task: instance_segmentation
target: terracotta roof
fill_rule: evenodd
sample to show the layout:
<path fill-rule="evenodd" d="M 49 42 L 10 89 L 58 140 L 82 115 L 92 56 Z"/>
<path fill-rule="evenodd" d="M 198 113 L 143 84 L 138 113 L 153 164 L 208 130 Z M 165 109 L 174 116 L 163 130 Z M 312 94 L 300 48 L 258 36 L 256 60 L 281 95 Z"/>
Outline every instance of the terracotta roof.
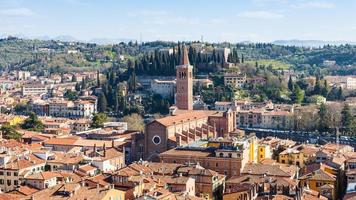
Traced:
<path fill-rule="evenodd" d="M 92 171 L 97 169 L 98 168 L 91 166 L 93 165 L 88 164 L 86 165 L 81 166 L 77 169 L 84 172 L 87 172 Z"/>
<path fill-rule="evenodd" d="M 47 161 L 49 163 L 53 163 L 70 164 L 77 164 L 84 159 L 83 155 L 81 154 L 68 153 L 60 152 L 53 152 L 54 155 L 50 157 Z"/>
<path fill-rule="evenodd" d="M 176 123 L 178 124 L 182 121 L 186 122 L 186 121 L 190 119 L 191 120 L 197 119 L 206 118 L 211 115 L 217 114 L 220 112 L 214 111 L 206 111 L 198 110 L 194 110 L 192 111 L 184 112 L 184 113 L 173 116 L 169 116 L 162 118 L 158 119 L 152 122 L 157 122 L 165 126 L 170 126 Z"/>
<path fill-rule="evenodd" d="M 32 154 L 30 154 L 22 158 L 12 158 L 12 160 L 4 165 L 5 166 L 0 167 L 0 168 L 11 169 L 17 170 L 18 169 L 25 169 L 34 166 L 34 165 L 43 164 L 45 163 L 45 161 L 37 157 Z"/>
<path fill-rule="evenodd" d="M 41 172 L 33 174 L 29 176 L 25 177 L 25 179 L 38 180 L 46 180 L 51 179 L 58 176 L 59 175 L 55 172 L 45 171 L 47 172 Z"/>
<path fill-rule="evenodd" d="M 316 180 L 331 181 L 335 181 L 336 179 L 337 178 L 333 175 L 321 169 L 317 169 L 319 170 L 316 170 L 310 173 L 304 175 L 299 178 L 299 179 L 304 180 Z"/>
<path fill-rule="evenodd" d="M 293 176 L 285 171 L 284 171 L 277 165 L 259 164 L 247 163 L 243 169 L 242 174 L 259 175 L 263 175 L 272 176 L 289 177 Z"/>
<path fill-rule="evenodd" d="M 44 142 L 47 145 L 74 145 L 75 143 L 78 139 L 76 138 L 53 138 L 49 140 Z"/>
<path fill-rule="evenodd" d="M 195 157 L 207 157 L 212 156 L 212 153 L 207 151 L 189 150 L 172 149 L 167 151 L 166 151 L 160 154 L 160 156 L 177 156 L 190 157 L 194 158 Z"/>
<path fill-rule="evenodd" d="M 31 187 L 24 185 L 26 186 L 20 186 L 16 191 L 26 196 L 30 195 L 39 191 L 40 190 L 32 187 Z"/>

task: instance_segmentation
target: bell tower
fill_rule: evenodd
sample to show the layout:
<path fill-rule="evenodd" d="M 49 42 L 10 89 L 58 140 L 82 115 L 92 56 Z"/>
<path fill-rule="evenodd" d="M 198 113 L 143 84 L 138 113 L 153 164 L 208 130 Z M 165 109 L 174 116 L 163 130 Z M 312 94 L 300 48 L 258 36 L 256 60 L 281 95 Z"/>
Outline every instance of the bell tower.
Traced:
<path fill-rule="evenodd" d="M 189 60 L 188 54 L 185 44 L 183 47 L 183 51 L 180 66 L 179 64 L 176 68 L 176 105 L 178 109 L 185 110 L 193 110 L 193 66 L 190 65 Z"/>

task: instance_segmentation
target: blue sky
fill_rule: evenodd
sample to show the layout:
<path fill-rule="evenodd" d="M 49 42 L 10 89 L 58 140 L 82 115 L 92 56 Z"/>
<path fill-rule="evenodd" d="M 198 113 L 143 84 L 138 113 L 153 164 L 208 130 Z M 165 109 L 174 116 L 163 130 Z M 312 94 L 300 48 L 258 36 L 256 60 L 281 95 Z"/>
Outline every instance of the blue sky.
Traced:
<path fill-rule="evenodd" d="M 23 34 L 29 36 L 48 36 L 69 35 L 82 40 L 87 40 L 95 38 L 122 38 L 139 39 L 141 34 L 143 40 L 199 40 L 202 34 L 205 41 L 271 41 L 281 39 L 294 39 L 339 40 L 356 41 L 356 0 L 0 0 L 0 35 L 8 35 Z"/>

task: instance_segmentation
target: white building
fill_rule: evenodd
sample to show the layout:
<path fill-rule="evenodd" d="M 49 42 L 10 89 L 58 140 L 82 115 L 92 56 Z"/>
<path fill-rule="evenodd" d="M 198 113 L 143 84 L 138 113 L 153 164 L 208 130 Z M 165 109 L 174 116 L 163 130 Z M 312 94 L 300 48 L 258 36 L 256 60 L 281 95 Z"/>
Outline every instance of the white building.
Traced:
<path fill-rule="evenodd" d="M 215 104 L 215 110 L 222 111 L 226 112 L 227 111 L 230 109 L 235 110 L 236 108 L 237 107 L 235 102 L 228 102 L 216 101 Z"/>
<path fill-rule="evenodd" d="M 30 72 L 26 71 L 16 71 L 16 79 L 19 80 L 25 80 L 29 79 L 30 75 L 31 77 Z"/>
<path fill-rule="evenodd" d="M 246 83 L 246 76 L 245 74 L 233 73 L 225 73 L 224 76 L 224 85 L 226 86 L 230 86 L 235 88 L 239 88 L 243 87 Z"/>
<path fill-rule="evenodd" d="M 153 79 L 155 80 L 151 81 L 151 89 L 153 93 L 159 94 L 163 97 L 172 97 L 174 94 L 176 82 L 175 80 L 161 80 Z"/>
<path fill-rule="evenodd" d="M 32 95 L 38 95 L 47 94 L 49 91 L 50 87 L 46 85 L 40 84 L 30 84 L 22 86 L 22 94 L 23 96 Z"/>
<path fill-rule="evenodd" d="M 346 82 L 346 89 L 351 90 L 355 90 L 356 88 L 356 77 L 347 77 Z"/>

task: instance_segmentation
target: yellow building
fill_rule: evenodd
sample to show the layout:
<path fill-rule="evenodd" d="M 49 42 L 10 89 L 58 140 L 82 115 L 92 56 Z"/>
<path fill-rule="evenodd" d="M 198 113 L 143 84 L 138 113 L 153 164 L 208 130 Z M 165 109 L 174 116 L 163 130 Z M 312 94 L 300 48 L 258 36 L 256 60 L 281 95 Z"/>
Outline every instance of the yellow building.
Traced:
<path fill-rule="evenodd" d="M 287 149 L 280 153 L 278 157 L 278 162 L 279 162 L 283 164 L 291 164 L 296 165 L 302 168 L 303 167 L 307 164 L 312 162 L 315 161 L 316 153 L 319 150 L 316 147 L 308 145 L 300 145 L 293 148 Z"/>
<path fill-rule="evenodd" d="M 249 153 L 250 157 L 249 158 L 249 162 L 256 163 L 257 163 L 258 159 L 258 147 L 259 147 L 258 143 L 258 139 L 255 137 L 251 137 L 249 141 Z"/>
<path fill-rule="evenodd" d="M 278 161 L 283 164 L 289 164 L 296 165 L 300 167 L 302 167 L 305 165 L 304 160 L 304 154 L 301 152 L 297 150 L 293 149 L 287 149 L 279 154 Z"/>
<path fill-rule="evenodd" d="M 260 162 L 260 161 L 268 158 L 272 158 L 272 154 L 271 149 L 269 145 L 261 144 L 259 144 L 258 149 L 258 162 Z"/>
<path fill-rule="evenodd" d="M 337 199 L 336 189 L 337 183 L 336 176 L 327 172 L 322 169 L 319 169 L 312 172 L 303 175 L 299 178 L 301 187 L 306 187 L 319 192 L 322 195 L 330 199 L 335 200 Z"/>

